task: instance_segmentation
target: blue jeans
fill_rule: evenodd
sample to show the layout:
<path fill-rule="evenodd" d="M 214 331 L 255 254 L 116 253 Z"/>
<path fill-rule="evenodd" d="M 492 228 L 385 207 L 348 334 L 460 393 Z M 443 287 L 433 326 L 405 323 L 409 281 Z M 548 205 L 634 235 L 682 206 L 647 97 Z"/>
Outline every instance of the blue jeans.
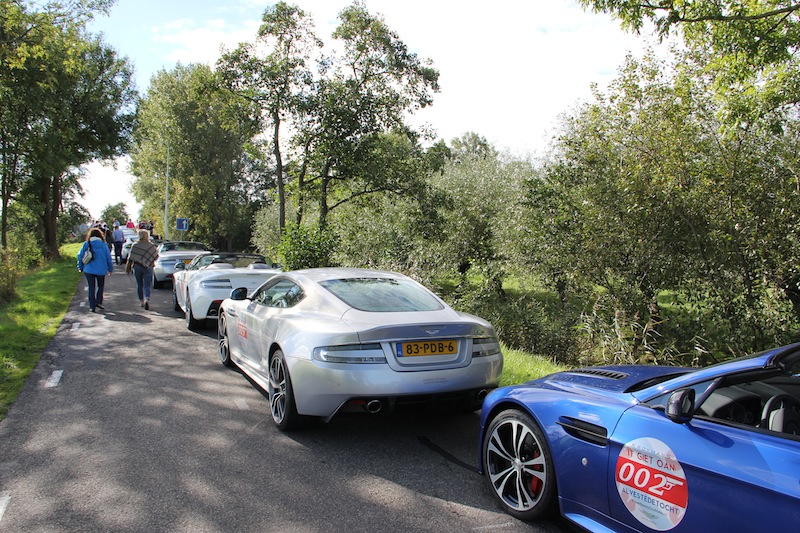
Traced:
<path fill-rule="evenodd" d="M 139 300 L 149 300 L 154 273 L 153 268 L 148 268 L 138 264 L 135 264 L 133 268 L 134 275 L 137 285 L 137 295 Z"/>
<path fill-rule="evenodd" d="M 84 272 L 88 285 L 88 297 L 90 310 L 94 311 L 97 304 L 102 305 L 103 299 L 105 276 L 103 275 L 97 275 Z"/>

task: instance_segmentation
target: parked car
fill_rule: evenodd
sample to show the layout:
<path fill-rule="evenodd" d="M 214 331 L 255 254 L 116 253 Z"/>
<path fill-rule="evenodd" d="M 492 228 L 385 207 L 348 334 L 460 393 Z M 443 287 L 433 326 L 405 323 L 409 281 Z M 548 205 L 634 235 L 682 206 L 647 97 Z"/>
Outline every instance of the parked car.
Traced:
<path fill-rule="evenodd" d="M 508 513 L 526 521 L 557 512 L 590 531 L 781 531 L 800 520 L 800 343 L 700 369 L 653 366 L 610 366 L 579 369 L 555 374 L 524 384 L 497 389 L 488 395 L 481 411 L 479 464 L 494 495 Z"/>
<path fill-rule="evenodd" d="M 292 429 L 311 419 L 329 420 L 339 412 L 353 411 L 374 413 L 435 406 L 469 410 L 478 409 L 485 394 L 498 385 L 504 359 L 493 327 L 483 319 L 455 311 L 427 288 L 402 274 L 360 269 L 321 268 L 286 272 L 274 276 L 249 296 L 247 289 L 235 289 L 220 307 L 218 324 L 219 354 L 223 365 L 236 366 L 267 392 L 273 421 L 282 430 Z"/>
<path fill-rule="evenodd" d="M 130 229 L 126 227 L 123 227 L 122 230 L 125 238 L 123 244 L 120 255 L 122 261 L 126 262 L 130 252 L 132 246 L 138 239 L 138 234 L 137 230 Z M 157 239 L 150 239 L 154 244 L 158 245 L 161 241 Z"/>
<path fill-rule="evenodd" d="M 121 249 L 120 256 L 122 262 L 126 262 L 129 256 L 132 245 L 138 240 L 138 235 L 134 232 L 131 236 L 130 231 L 125 232 L 125 240 Z"/>
<path fill-rule="evenodd" d="M 158 251 L 159 256 L 154 267 L 154 276 L 153 287 L 160 290 L 166 283 L 171 281 L 175 272 L 176 264 L 180 263 L 187 264 L 199 254 L 205 252 L 209 252 L 213 249 L 201 242 L 189 241 L 164 241 L 159 244 Z"/>
<path fill-rule="evenodd" d="M 267 280 L 281 271 L 275 264 L 268 263 L 263 255 L 247 253 L 218 253 L 202 252 L 186 265 L 178 262 L 173 279 L 173 306 L 176 311 L 184 312 L 188 329 L 195 330 L 204 326 L 207 319 L 217 318 L 218 310 L 222 301 L 230 295 L 232 289 L 244 287 L 249 291 L 253 291 Z"/>

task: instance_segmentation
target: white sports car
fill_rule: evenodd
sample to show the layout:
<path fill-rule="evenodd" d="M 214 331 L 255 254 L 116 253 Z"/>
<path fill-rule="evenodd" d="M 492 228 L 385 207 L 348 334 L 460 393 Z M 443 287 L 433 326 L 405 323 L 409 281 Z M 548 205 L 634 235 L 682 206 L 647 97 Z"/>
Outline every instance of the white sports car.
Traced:
<path fill-rule="evenodd" d="M 248 291 L 252 291 L 281 270 L 274 265 L 268 264 L 263 256 L 256 254 L 228 252 L 213 253 L 202 252 L 187 265 L 177 262 L 173 280 L 173 306 L 175 311 L 184 312 L 188 329 L 197 330 L 204 326 L 207 318 L 216 318 L 220 303 L 231 294 L 232 288 L 244 288 Z"/>
<path fill-rule="evenodd" d="M 358 269 L 323 268 L 285 272 L 274 276 L 249 296 L 247 289 L 235 289 L 220 307 L 218 325 L 219 355 L 224 366 L 238 367 L 268 393 L 272 418 L 280 429 L 292 429 L 311 417 L 327 420 L 342 411 L 386 412 L 418 407 L 476 410 L 489 390 L 498 386 L 504 359 L 493 327 L 483 319 L 455 311 L 425 287 L 402 274 Z"/>
<path fill-rule="evenodd" d="M 179 263 L 187 264 L 199 254 L 214 251 L 203 243 L 191 241 L 165 241 L 160 244 L 158 248 L 158 258 L 155 263 L 153 271 L 153 288 L 158 289 L 163 288 L 166 283 L 172 281 L 173 276 Z"/>

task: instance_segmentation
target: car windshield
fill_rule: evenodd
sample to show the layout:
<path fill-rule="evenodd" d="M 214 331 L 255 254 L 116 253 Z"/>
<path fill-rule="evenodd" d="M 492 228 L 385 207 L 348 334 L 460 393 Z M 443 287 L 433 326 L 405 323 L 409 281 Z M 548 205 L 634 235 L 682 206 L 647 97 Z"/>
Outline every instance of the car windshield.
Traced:
<path fill-rule="evenodd" d="M 196 261 L 197 268 L 202 268 L 212 264 L 226 263 L 232 265 L 236 268 L 241 268 L 246 267 L 254 263 L 265 264 L 266 262 L 264 257 L 259 255 L 250 254 L 234 255 L 236 254 L 222 255 L 211 254 L 198 257 Z"/>
<path fill-rule="evenodd" d="M 168 242 L 162 244 L 162 251 L 176 251 L 195 250 L 208 251 L 208 247 L 201 243 L 195 242 Z"/>
<path fill-rule="evenodd" d="M 444 308 L 437 298 L 428 291 L 409 281 L 383 278 L 354 278 L 322 281 L 321 285 L 350 306 L 363 311 L 376 312 L 414 312 L 438 310 Z"/>

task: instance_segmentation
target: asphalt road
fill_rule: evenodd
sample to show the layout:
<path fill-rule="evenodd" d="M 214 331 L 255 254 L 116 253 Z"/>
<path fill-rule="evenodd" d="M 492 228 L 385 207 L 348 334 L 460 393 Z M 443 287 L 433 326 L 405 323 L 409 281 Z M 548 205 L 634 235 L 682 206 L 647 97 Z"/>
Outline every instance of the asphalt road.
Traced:
<path fill-rule="evenodd" d="M 560 522 L 531 525 L 513 519 L 498 508 L 476 467 L 478 414 L 419 416 L 346 416 L 293 433 L 280 433 L 270 419 L 266 397 L 240 373 L 223 368 L 216 353 L 216 331 L 190 332 L 171 304 L 171 289 L 154 291 L 149 312 L 138 306 L 133 278 L 119 270 L 106 280 L 105 312 L 90 313 L 86 303 L 86 282 L 82 279 L 66 316 L 21 395 L 0 425 L 0 532 L 121 531 L 285 532 L 472 531 L 506 532 L 561 531 L 566 527 Z"/>

